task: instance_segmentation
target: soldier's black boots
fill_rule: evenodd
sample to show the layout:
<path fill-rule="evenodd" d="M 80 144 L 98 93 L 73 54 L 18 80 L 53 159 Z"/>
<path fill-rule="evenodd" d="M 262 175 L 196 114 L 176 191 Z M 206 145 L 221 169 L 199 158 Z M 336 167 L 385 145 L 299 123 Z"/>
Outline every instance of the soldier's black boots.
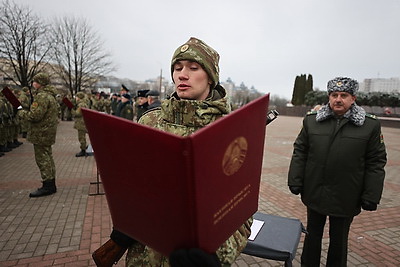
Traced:
<path fill-rule="evenodd" d="M 82 157 L 85 156 L 86 158 L 87 155 L 86 150 L 82 150 L 74 156 L 78 157 Z"/>
<path fill-rule="evenodd" d="M 12 150 L 6 147 L 8 146 L 4 145 L 0 145 L 0 152 L 8 152 Z"/>
<path fill-rule="evenodd" d="M 23 144 L 23 142 L 19 142 L 16 138 L 13 143 L 13 144 L 17 146 L 17 147 Z"/>
<path fill-rule="evenodd" d="M 51 180 L 44 181 L 41 183 L 43 183 L 42 187 L 37 189 L 37 190 L 29 194 L 29 197 L 40 197 L 50 195 L 56 193 L 57 189 L 55 183 L 55 179 L 53 179 Z"/>

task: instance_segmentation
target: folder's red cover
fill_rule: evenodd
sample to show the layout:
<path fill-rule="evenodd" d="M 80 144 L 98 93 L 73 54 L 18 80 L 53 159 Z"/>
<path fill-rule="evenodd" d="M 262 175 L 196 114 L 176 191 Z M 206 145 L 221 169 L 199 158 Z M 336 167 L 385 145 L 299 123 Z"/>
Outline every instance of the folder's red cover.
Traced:
<path fill-rule="evenodd" d="M 65 105 L 66 105 L 68 109 L 70 109 L 74 108 L 74 104 L 66 97 L 65 96 L 62 100 Z"/>
<path fill-rule="evenodd" d="M 11 103 L 14 108 L 17 108 L 22 105 L 21 104 L 17 97 L 16 97 L 8 87 L 4 87 L 2 90 L 2 92 L 6 99 Z"/>
<path fill-rule="evenodd" d="M 258 209 L 259 188 L 262 165 L 266 124 L 266 117 L 269 99 L 269 95 L 265 95 L 187 137 L 181 137 L 113 116 L 86 109 L 81 109 L 89 135 L 109 206 L 114 228 L 151 247 L 168 256 L 175 249 L 196 247 L 212 253 Z"/>

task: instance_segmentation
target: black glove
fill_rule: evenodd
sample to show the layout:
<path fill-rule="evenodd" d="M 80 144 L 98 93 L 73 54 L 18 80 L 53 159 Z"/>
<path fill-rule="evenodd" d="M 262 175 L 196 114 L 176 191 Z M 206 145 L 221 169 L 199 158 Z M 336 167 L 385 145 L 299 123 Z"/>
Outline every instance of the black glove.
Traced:
<path fill-rule="evenodd" d="M 129 247 L 138 241 L 135 241 L 137 240 L 131 238 L 123 233 L 118 231 L 118 230 L 113 229 L 111 234 L 110 237 L 112 240 L 120 246 L 125 248 Z"/>
<path fill-rule="evenodd" d="M 194 248 L 190 249 L 180 249 L 172 252 L 169 257 L 169 262 L 172 267 L 221 267 L 221 264 L 216 254 L 211 254 L 207 253 L 200 249 Z"/>
<path fill-rule="evenodd" d="M 302 187 L 300 186 L 289 186 L 289 188 L 292 194 L 297 195 L 301 193 L 302 189 Z"/>
<path fill-rule="evenodd" d="M 373 211 L 377 210 L 377 204 L 371 202 L 366 200 L 362 200 L 361 205 L 362 209 L 366 210 L 367 211 Z"/>

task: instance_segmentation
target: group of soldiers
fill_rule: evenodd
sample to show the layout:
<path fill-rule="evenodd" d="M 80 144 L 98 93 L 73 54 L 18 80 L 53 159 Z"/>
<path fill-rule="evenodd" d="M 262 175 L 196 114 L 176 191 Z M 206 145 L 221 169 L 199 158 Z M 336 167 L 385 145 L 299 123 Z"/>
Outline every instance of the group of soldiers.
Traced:
<path fill-rule="evenodd" d="M 63 121 L 75 121 L 74 128 L 78 129 L 78 137 L 80 144 L 81 151 L 75 155 L 78 157 L 83 156 L 87 156 L 86 150 L 87 146 L 86 141 L 86 130 L 82 116 L 79 108 L 86 108 L 113 115 L 130 120 L 138 121 L 145 111 L 160 106 L 159 92 L 156 90 L 138 90 L 136 95 L 132 97 L 127 87 L 122 84 L 119 93 L 115 93 L 108 95 L 103 92 L 87 93 L 79 92 L 73 97 L 69 94 L 58 94 L 57 99 L 60 106 L 60 111 L 59 118 Z M 29 126 L 29 123 L 19 118 L 16 110 L 2 93 L 0 93 L 0 157 L 6 155 L 4 154 L 18 147 L 23 143 L 18 140 L 18 137 L 26 138 Z M 24 87 L 21 89 L 14 89 L 13 92 L 20 102 L 23 109 L 29 110 L 32 100 L 31 93 L 28 87 Z M 68 108 L 63 99 L 68 98 L 75 108 Z"/>
<path fill-rule="evenodd" d="M 6 152 L 9 152 L 14 149 L 18 147 L 23 143 L 18 140 L 19 135 L 22 134 L 22 138 L 26 138 L 28 130 L 28 123 L 25 121 L 20 119 L 18 115 L 17 116 L 17 111 L 0 91 L 0 157 L 4 156 Z M 31 101 L 29 88 L 25 87 L 20 90 L 15 89 L 13 92 L 20 102 L 23 108 L 29 109 Z"/>
<path fill-rule="evenodd" d="M 145 111 L 160 106 L 161 103 L 159 99 L 159 92 L 155 90 L 138 90 L 136 97 L 132 97 L 127 87 L 122 84 L 119 93 L 114 93 L 110 97 L 102 92 L 101 93 L 87 94 L 79 92 L 75 95 L 75 99 L 72 100 L 74 107 L 73 109 L 61 108 L 61 119 L 63 119 L 63 112 L 70 112 L 75 122 L 74 127 L 78 132 L 78 138 L 80 145 L 80 151 L 74 156 L 79 157 L 88 156 L 86 136 L 87 130 L 82 115 L 81 109 L 84 108 L 90 109 L 109 114 L 129 120 L 139 120 Z M 65 105 L 61 99 L 60 103 L 61 107 Z"/>

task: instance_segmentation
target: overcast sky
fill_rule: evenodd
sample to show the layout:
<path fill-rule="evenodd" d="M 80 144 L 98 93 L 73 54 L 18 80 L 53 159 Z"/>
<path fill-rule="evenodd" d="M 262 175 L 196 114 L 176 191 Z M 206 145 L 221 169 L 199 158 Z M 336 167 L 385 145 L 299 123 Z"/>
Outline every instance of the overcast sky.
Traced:
<path fill-rule="evenodd" d="M 163 77 L 170 79 L 170 60 L 175 49 L 193 36 L 201 39 L 218 51 L 221 57 L 220 64 L 220 80 L 224 81 L 229 77 L 238 85 L 242 82 L 249 87 L 254 86 L 257 90 L 291 99 L 295 76 L 302 74 L 312 74 L 315 87 L 325 90 L 327 81 L 337 76 L 349 76 L 361 82 L 366 78 L 388 78 L 400 76 L 400 0 L 201 0 L 195 1 L 183 0 L 43 0 L 14 0 L 15 3 L 27 5 L 36 13 L 47 18 L 66 16 L 85 17 L 104 42 L 104 49 L 110 52 L 118 70 L 112 75 L 139 81 L 159 76 L 162 68 Z"/>

